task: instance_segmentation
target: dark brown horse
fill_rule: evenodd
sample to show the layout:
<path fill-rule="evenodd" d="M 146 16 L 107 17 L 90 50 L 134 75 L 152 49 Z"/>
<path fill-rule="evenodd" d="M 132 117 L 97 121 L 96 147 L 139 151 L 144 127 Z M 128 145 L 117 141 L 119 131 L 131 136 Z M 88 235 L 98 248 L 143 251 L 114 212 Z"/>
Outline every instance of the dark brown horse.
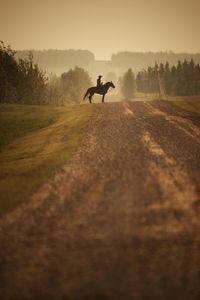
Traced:
<path fill-rule="evenodd" d="M 111 82 L 113 81 L 105 83 L 101 86 L 92 87 L 88 89 L 83 99 L 84 101 L 85 99 L 89 94 L 89 102 L 92 103 L 92 98 L 95 93 L 98 94 L 103 95 L 102 98 L 102 102 L 103 104 L 105 95 L 108 91 L 108 90 L 110 87 L 115 88 L 114 84 Z"/>

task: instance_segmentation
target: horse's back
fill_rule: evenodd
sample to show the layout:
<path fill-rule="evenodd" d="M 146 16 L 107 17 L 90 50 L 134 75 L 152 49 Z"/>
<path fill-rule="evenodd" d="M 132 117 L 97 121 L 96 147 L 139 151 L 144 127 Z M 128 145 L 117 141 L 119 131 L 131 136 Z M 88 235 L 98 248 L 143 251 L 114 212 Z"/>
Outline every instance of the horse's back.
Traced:
<path fill-rule="evenodd" d="M 91 93 L 99 93 L 100 94 L 101 93 L 100 88 L 102 87 L 95 86 L 90 88 L 87 90 Z"/>
<path fill-rule="evenodd" d="M 88 89 L 88 93 L 93 93 L 91 94 L 97 93 L 95 94 L 99 94 L 103 95 L 101 94 L 106 94 L 108 90 L 109 86 L 109 82 L 106 83 L 100 86 L 94 86 Z"/>

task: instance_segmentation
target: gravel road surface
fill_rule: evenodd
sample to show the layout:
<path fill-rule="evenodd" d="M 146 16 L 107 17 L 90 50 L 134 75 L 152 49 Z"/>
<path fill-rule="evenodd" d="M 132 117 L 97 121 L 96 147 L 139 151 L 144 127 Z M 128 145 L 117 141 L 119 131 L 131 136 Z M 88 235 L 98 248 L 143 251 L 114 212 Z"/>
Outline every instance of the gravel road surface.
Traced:
<path fill-rule="evenodd" d="M 0 299 L 54 299 L 77 300 L 127 300 L 132 299 L 187 300 L 200 299 L 200 120 L 175 109 L 169 104 L 163 101 L 136 101 L 132 102 L 94 104 L 95 112 L 94 118 L 86 125 L 84 137 L 80 149 L 55 177 L 45 184 L 31 200 L 5 216 L 0 221 Z"/>

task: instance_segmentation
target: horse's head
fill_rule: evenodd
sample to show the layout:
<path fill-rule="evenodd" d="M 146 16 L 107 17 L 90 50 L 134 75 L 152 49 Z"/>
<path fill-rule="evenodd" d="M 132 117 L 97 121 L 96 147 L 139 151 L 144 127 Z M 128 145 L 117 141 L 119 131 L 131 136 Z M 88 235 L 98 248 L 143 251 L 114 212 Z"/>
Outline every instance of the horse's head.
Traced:
<path fill-rule="evenodd" d="M 110 82 L 109 83 L 109 87 L 115 88 L 115 86 L 112 81 Z"/>

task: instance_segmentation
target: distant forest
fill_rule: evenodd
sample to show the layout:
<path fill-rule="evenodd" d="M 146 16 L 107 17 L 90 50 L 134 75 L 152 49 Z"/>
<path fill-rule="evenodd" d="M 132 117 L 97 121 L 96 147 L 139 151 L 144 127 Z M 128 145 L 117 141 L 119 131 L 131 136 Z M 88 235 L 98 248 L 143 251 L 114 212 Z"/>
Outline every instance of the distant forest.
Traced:
<path fill-rule="evenodd" d="M 92 52 L 85 50 L 69 50 L 32 50 L 34 61 L 40 68 L 44 69 L 49 73 L 54 73 L 60 75 L 68 70 L 73 67 L 78 66 L 86 69 L 90 73 L 91 77 L 95 79 L 97 75 L 101 74 L 105 77 L 109 72 L 114 72 L 117 77 L 121 76 L 128 68 L 132 68 L 134 72 L 142 71 L 141 70 L 150 66 L 154 66 L 156 61 L 159 64 L 168 62 L 170 66 L 175 65 L 180 61 L 184 62 L 185 58 L 188 61 L 193 60 L 195 64 L 200 63 L 200 53 L 194 54 L 183 53 L 163 52 L 155 52 L 157 53 L 149 52 L 121 52 L 112 55 L 110 61 L 99 61 L 95 60 L 94 54 Z M 23 59 L 27 58 L 29 52 L 27 49 L 22 51 L 17 51 L 15 55 L 16 60 Z"/>
<path fill-rule="evenodd" d="M 139 71 L 136 78 L 137 91 L 144 93 L 159 93 L 160 95 L 183 96 L 200 95 L 200 64 L 195 64 L 193 60 L 188 61 L 184 59 L 184 62 L 179 61 L 177 65 L 170 67 L 168 61 L 165 65 L 161 62 L 159 66 L 157 63 L 153 66 L 155 67 L 150 67 L 146 70 L 143 69 L 140 73 Z"/>

